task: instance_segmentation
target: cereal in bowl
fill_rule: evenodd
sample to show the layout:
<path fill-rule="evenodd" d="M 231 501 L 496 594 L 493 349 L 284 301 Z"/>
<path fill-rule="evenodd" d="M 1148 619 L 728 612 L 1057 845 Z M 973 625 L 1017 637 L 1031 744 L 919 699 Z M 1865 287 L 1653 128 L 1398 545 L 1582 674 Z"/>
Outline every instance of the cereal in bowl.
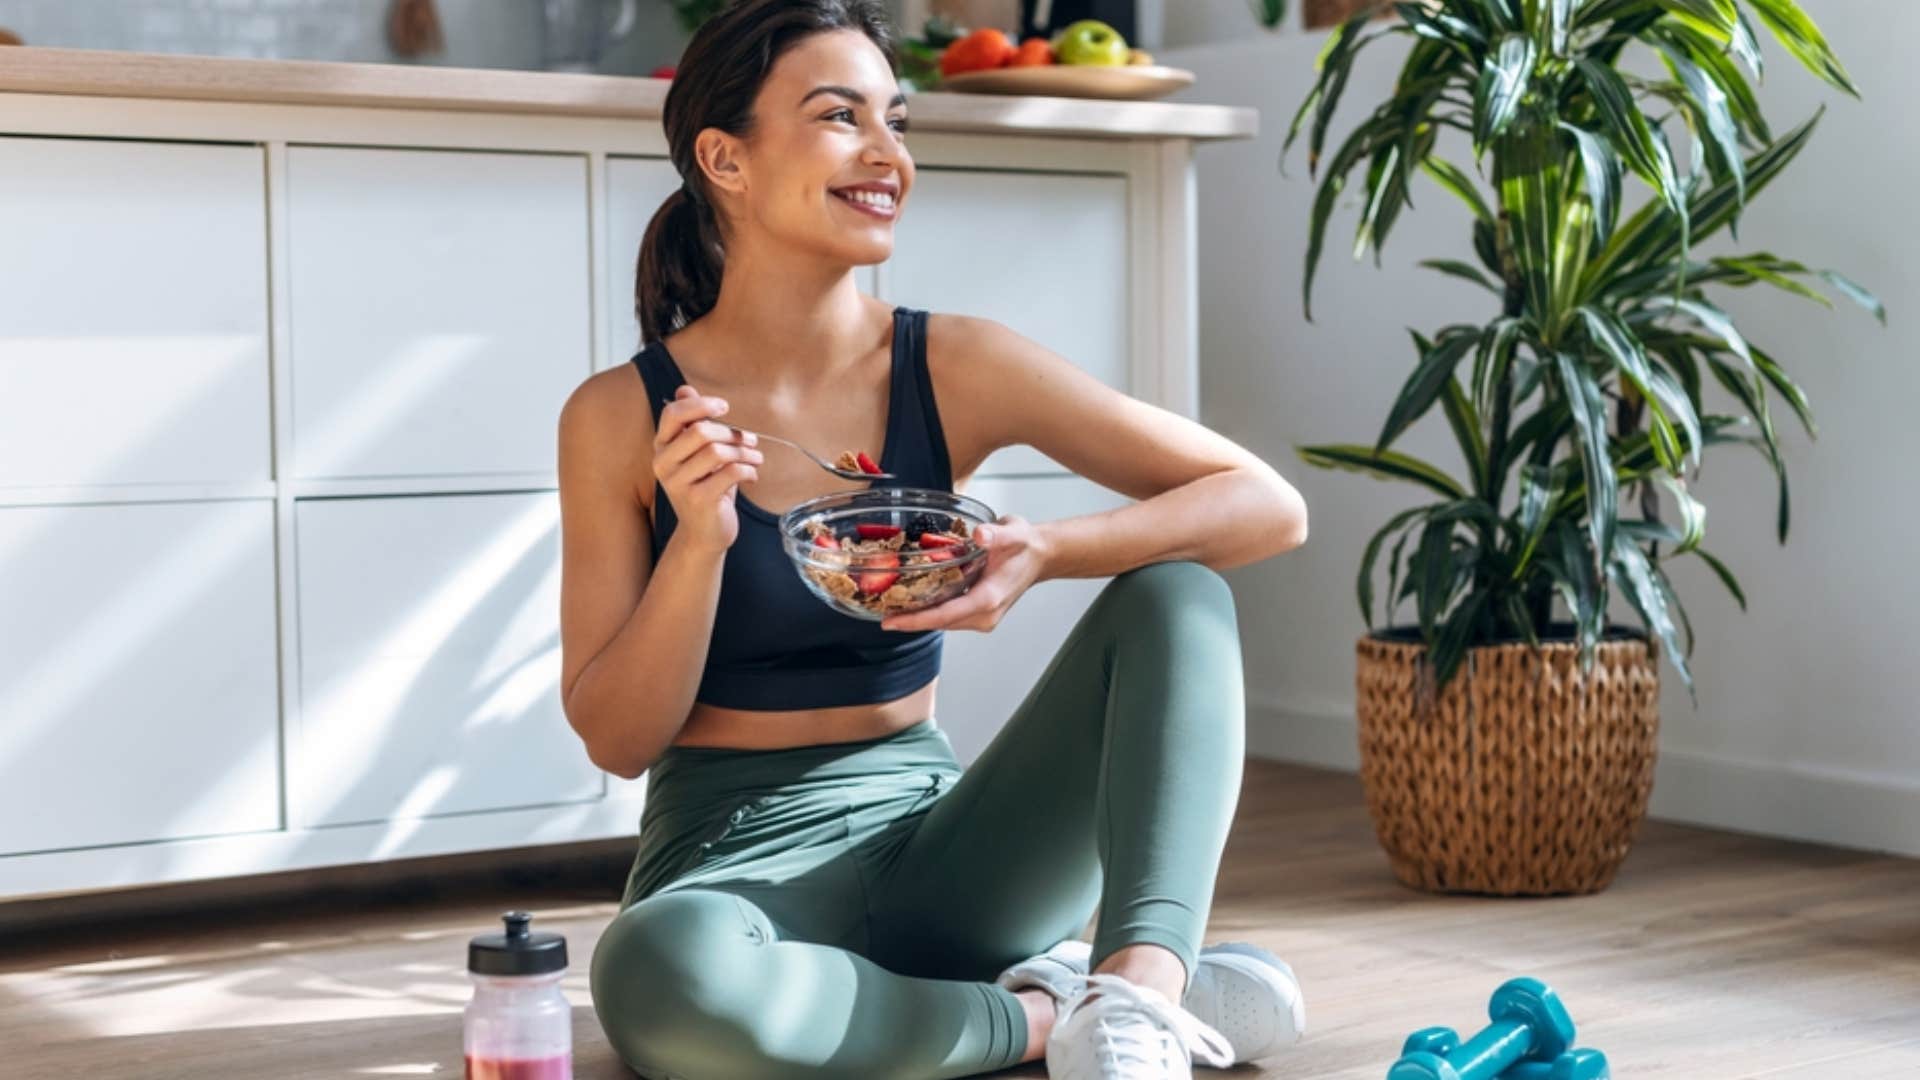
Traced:
<path fill-rule="evenodd" d="M 914 540 L 903 527 L 874 523 L 858 523 L 854 537 L 841 538 L 816 518 L 805 523 L 815 549 L 814 559 L 829 566 L 806 565 L 803 572 L 830 595 L 843 602 L 858 605 L 881 616 L 923 608 L 963 580 L 965 571 L 957 566 L 915 571 L 920 567 L 956 560 L 969 543 L 970 531 L 965 519 L 948 515 L 947 528 L 923 530 Z"/>

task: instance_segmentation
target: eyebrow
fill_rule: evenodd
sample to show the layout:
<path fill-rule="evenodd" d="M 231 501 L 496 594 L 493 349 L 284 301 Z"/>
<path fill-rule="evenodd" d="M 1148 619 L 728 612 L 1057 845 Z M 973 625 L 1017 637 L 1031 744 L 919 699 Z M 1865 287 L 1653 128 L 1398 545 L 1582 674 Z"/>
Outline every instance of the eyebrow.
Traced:
<path fill-rule="evenodd" d="M 868 98 L 858 90 L 843 85 L 821 85 L 810 91 L 800 100 L 799 105 L 804 107 L 813 97 L 824 94 L 833 94 L 850 99 L 858 104 L 864 105 L 868 103 Z M 897 93 L 888 104 L 888 108 L 906 103 L 905 93 Z"/>

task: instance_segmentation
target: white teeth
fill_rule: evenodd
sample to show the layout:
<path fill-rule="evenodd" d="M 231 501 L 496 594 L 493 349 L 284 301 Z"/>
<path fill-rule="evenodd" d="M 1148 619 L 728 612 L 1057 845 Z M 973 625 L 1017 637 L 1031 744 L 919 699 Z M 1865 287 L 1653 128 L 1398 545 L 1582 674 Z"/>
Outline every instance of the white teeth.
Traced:
<path fill-rule="evenodd" d="M 851 190 L 838 193 L 845 199 L 889 210 L 894 207 L 894 200 L 892 196 L 886 193 L 861 190 Z"/>

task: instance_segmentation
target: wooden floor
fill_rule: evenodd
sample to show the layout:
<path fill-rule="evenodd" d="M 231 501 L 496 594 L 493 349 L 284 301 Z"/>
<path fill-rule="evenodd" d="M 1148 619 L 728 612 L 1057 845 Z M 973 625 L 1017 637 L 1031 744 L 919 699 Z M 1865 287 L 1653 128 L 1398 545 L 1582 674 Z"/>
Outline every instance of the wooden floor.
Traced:
<path fill-rule="evenodd" d="M 1309 1038 L 1283 1055 L 1214 1075 L 1380 1079 L 1409 1031 L 1436 1023 L 1477 1030 L 1491 989 L 1515 973 L 1538 976 L 1560 991 L 1580 1029 L 1579 1043 L 1606 1051 L 1619 1078 L 1909 1078 L 1920 1076 L 1920 862 L 1651 823 L 1610 891 L 1591 898 L 1516 901 L 1426 896 L 1395 884 L 1373 840 L 1354 777 L 1251 761 L 1206 940 L 1249 939 L 1276 950 L 1297 968 L 1308 996 Z M 377 870 L 302 877 L 299 898 L 257 889 L 236 909 L 232 895 L 199 887 L 147 891 L 131 918 L 121 903 L 0 906 L 0 1077 L 173 1079 L 459 1076 L 465 942 L 509 907 L 524 906 L 570 939 L 577 1077 L 627 1077 L 600 1034 L 587 993 L 587 961 L 626 866 L 623 847 L 602 845 L 570 859 L 565 873 L 484 871 L 441 860 L 431 881 L 379 879 Z M 1044 1076 L 1035 1065 L 998 1076 Z"/>

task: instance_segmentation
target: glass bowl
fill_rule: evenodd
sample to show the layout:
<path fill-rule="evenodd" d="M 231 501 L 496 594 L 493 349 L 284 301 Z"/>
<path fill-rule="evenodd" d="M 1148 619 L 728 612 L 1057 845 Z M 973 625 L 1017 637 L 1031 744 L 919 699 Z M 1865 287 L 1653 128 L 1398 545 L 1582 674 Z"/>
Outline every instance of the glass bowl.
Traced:
<path fill-rule="evenodd" d="M 807 588 L 837 612 L 876 622 L 887 616 L 930 608 L 965 593 L 985 570 L 987 551 L 972 540 L 973 528 L 997 520 L 993 511 L 977 499 L 947 491 L 907 487 L 878 487 L 830 494 L 802 502 L 781 515 L 779 524 L 784 549 Z M 931 547 L 921 544 L 925 533 L 939 533 Z M 831 539 L 833 547 L 815 537 Z"/>

